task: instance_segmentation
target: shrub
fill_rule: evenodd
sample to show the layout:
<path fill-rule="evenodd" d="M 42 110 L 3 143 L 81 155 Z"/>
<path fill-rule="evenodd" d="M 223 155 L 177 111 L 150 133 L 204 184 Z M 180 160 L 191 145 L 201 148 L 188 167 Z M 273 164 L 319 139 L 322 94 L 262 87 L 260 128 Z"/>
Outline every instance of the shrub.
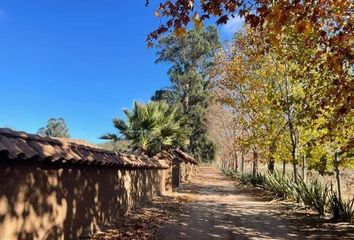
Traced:
<path fill-rule="evenodd" d="M 328 207 L 330 193 L 329 188 L 327 185 L 323 186 L 320 181 L 316 180 L 312 182 L 307 183 L 301 179 L 300 178 L 297 184 L 296 183 L 296 188 L 298 195 L 304 204 L 317 211 L 320 216 L 324 216 L 326 208 Z"/>
<path fill-rule="evenodd" d="M 343 207 L 342 201 L 339 200 L 336 194 L 337 193 L 333 193 L 333 194 L 330 201 L 330 210 L 332 214 L 334 222 L 340 220 L 341 216 L 341 214 Z"/>
<path fill-rule="evenodd" d="M 295 186 L 292 180 L 282 176 L 277 172 L 272 173 L 274 174 L 270 174 L 266 176 L 266 188 L 275 194 L 276 197 L 280 198 L 285 199 L 289 198 L 296 199 L 296 191 Z"/>
<path fill-rule="evenodd" d="M 240 175 L 238 179 L 244 184 L 250 184 L 252 180 L 252 175 L 250 174 L 242 174 L 244 175 Z"/>
<path fill-rule="evenodd" d="M 354 215 L 354 198 L 349 199 L 346 201 L 342 200 L 337 197 L 336 193 L 333 193 L 330 203 L 330 209 L 332 213 L 334 222 L 335 221 L 347 221 L 345 222 L 353 223 Z"/>
<path fill-rule="evenodd" d="M 263 186 L 265 183 L 265 175 L 258 173 L 254 176 L 252 175 L 254 174 L 245 174 L 241 175 L 238 171 L 231 169 L 223 169 L 223 173 L 227 176 L 231 178 L 240 180 L 243 184 L 251 184 L 254 186 Z"/>
<path fill-rule="evenodd" d="M 238 179 L 239 178 L 239 174 L 236 170 L 232 169 L 225 168 L 222 170 L 225 175 L 229 177 L 234 179 Z"/>
<path fill-rule="evenodd" d="M 277 172 L 270 174 L 257 173 L 256 175 L 250 174 L 240 174 L 236 171 L 231 169 L 224 169 L 223 172 L 228 176 L 232 178 L 237 179 L 244 184 L 251 184 L 254 186 L 262 187 L 272 192 L 278 198 L 295 200 L 300 199 L 304 204 L 306 206 L 315 210 L 321 216 L 323 216 L 328 208 L 331 212 L 335 221 L 345 221 L 352 223 L 354 219 L 354 198 L 347 200 L 348 201 L 339 200 L 335 193 L 333 193 L 327 185 L 324 185 L 318 180 L 310 182 L 305 182 L 303 179 L 299 178 L 297 184 L 290 178 L 284 177 Z"/>
<path fill-rule="evenodd" d="M 342 204 L 343 206 L 341 214 L 343 220 L 349 222 L 349 223 L 353 223 L 354 215 L 354 198 L 353 198 L 346 201 L 341 201 L 343 202 Z"/>
<path fill-rule="evenodd" d="M 261 173 L 256 173 L 255 175 L 251 174 L 250 175 L 250 182 L 253 186 L 257 186 L 261 187 L 265 185 L 266 181 L 266 176 Z"/>

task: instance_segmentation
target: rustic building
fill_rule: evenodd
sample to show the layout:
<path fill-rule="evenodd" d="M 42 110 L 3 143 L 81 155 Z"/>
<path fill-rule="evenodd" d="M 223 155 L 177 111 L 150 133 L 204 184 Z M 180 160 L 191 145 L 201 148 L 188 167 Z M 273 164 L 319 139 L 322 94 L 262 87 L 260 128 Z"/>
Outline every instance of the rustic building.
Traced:
<path fill-rule="evenodd" d="M 186 153 L 178 149 L 171 149 L 173 150 L 163 152 L 154 157 L 161 162 L 169 166 L 168 169 L 163 170 L 163 185 L 166 185 L 162 192 L 171 192 L 174 188 L 178 188 L 181 182 L 186 182 L 190 181 L 193 175 L 197 173 L 197 160 L 192 157 Z"/>
<path fill-rule="evenodd" d="M 163 190 L 160 185 L 164 184 L 163 171 L 169 167 L 157 160 L 131 155 L 117 154 L 80 141 L 76 141 L 65 139 L 56 139 L 18 132 L 7 129 L 0 129 L 0 167 L 1 171 L 0 182 L 0 240 L 25 239 L 77 239 L 99 230 L 104 226 L 113 224 L 129 209 L 144 203 Z"/>

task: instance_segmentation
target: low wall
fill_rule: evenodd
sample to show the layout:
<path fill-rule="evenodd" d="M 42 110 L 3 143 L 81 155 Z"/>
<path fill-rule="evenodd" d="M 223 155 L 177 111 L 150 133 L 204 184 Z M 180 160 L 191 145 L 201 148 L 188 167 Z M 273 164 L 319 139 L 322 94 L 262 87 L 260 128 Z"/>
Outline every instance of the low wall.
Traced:
<path fill-rule="evenodd" d="M 173 189 L 172 184 L 172 162 L 168 160 L 160 160 L 159 162 L 168 166 L 168 168 L 160 170 L 161 172 L 161 192 L 163 195 L 167 195 L 171 193 L 172 193 Z"/>
<path fill-rule="evenodd" d="M 157 194 L 161 194 L 161 176 L 163 170 L 155 169 L 119 169 L 112 167 L 93 166 L 29 162 L 19 161 L 4 162 L 0 161 L 1 174 L 0 179 L 0 240 L 25 239 L 77 239 L 99 230 L 104 226 L 113 225 L 127 211 L 132 208 L 143 204 Z"/>
<path fill-rule="evenodd" d="M 182 162 L 181 165 L 181 181 L 184 182 L 190 182 L 195 175 L 197 174 L 198 170 L 198 166 L 194 164 L 192 164 L 188 162 Z"/>

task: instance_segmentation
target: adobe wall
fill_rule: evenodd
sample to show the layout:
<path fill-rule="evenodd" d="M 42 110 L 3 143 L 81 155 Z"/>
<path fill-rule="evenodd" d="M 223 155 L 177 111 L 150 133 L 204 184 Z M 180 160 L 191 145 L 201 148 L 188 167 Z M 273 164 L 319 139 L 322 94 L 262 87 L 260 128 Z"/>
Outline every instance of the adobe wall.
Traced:
<path fill-rule="evenodd" d="M 160 170 L 161 176 L 161 192 L 163 195 L 167 195 L 173 192 L 172 183 L 172 162 L 169 160 L 159 160 L 159 162 L 168 166 L 168 168 L 166 169 Z"/>
<path fill-rule="evenodd" d="M 198 166 L 194 164 L 192 164 L 188 162 L 181 162 L 181 181 L 184 182 L 190 182 L 195 175 L 197 174 L 198 170 Z"/>
<path fill-rule="evenodd" d="M 153 196 L 161 193 L 161 182 L 163 170 L 153 169 L 120 169 L 109 167 L 103 167 L 63 164 L 26 163 L 13 161 L 11 164 L 0 162 L 0 240 L 25 239 L 78 239 L 98 230 L 103 226 L 113 224 L 128 210 L 151 200 Z"/>

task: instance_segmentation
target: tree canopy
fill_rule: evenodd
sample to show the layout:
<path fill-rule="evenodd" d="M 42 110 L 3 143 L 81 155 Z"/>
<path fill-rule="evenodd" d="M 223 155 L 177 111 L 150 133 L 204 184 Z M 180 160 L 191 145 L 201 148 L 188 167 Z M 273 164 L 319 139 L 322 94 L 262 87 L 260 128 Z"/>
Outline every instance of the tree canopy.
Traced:
<path fill-rule="evenodd" d="M 184 121 L 177 107 L 173 108 L 166 103 L 161 101 L 162 102 L 152 102 L 145 104 L 135 102 L 132 111 L 124 110 L 127 120 L 117 118 L 113 120 L 114 126 L 118 129 L 118 134 L 107 134 L 101 137 L 103 139 L 107 139 L 115 141 L 119 139 L 131 140 L 131 147 L 134 152 L 145 154 L 149 156 L 153 156 L 163 150 L 167 150 L 171 148 L 184 147 L 187 143 L 187 132 L 181 127 Z"/>
<path fill-rule="evenodd" d="M 309 108 L 316 115 L 316 110 L 323 105 L 331 105 L 333 112 L 339 119 L 354 107 L 353 87 L 353 77 L 347 75 L 354 63 L 353 53 L 354 36 L 353 21 L 353 2 L 349 0 L 336 1 L 334 0 L 318 1 L 304 0 L 287 0 L 283 1 L 263 0 L 250 1 L 242 0 L 205 0 L 201 1 L 193 0 L 180 0 L 174 1 L 166 0 L 161 2 L 155 13 L 157 17 L 161 18 L 162 23 L 158 29 L 149 34 L 147 41 L 151 41 L 158 38 L 162 34 L 172 29 L 177 36 L 185 34 L 189 23 L 193 22 L 196 28 L 201 28 L 204 20 L 215 17 L 218 24 L 224 24 L 233 17 L 238 16 L 242 17 L 251 27 L 262 31 L 262 39 L 276 50 L 283 53 L 283 57 L 296 62 L 298 68 L 294 71 L 297 75 L 309 79 L 308 87 L 316 91 L 321 86 L 321 80 L 310 76 L 314 68 L 321 69 L 331 74 L 327 87 L 321 89 L 323 94 L 319 95 L 314 92 L 310 97 L 317 98 Z M 335 121 L 327 123 L 332 125 L 341 124 Z"/>
<path fill-rule="evenodd" d="M 186 119 L 186 123 L 184 127 L 190 132 L 188 152 L 201 161 L 212 161 L 214 158 L 214 146 L 207 136 L 206 115 L 206 110 L 208 105 L 210 89 L 210 80 L 208 76 L 209 70 L 213 63 L 213 58 L 220 46 L 217 29 L 214 27 L 209 27 L 205 29 L 194 29 L 189 31 L 183 36 L 170 35 L 159 39 L 157 47 L 158 49 L 158 57 L 157 62 L 165 62 L 171 65 L 168 72 L 172 85 L 172 88 L 158 90 L 152 98 L 154 100 L 166 100 L 172 105 L 177 105 L 181 106 L 182 112 Z"/>
<path fill-rule="evenodd" d="M 335 167 L 354 167 L 354 162 L 352 157 L 354 128 L 353 121 L 353 110 L 338 112 L 339 104 L 336 99 L 329 101 L 320 101 L 326 96 L 334 81 L 338 81 L 338 75 L 324 67 L 319 67 L 320 61 L 311 68 L 304 69 L 298 59 L 310 57 L 314 50 L 299 43 L 296 47 L 289 48 L 288 44 L 297 36 L 290 34 L 279 42 L 282 51 L 262 39 L 263 32 L 248 26 L 244 31 L 236 35 L 232 47 L 219 53 L 213 73 L 216 86 L 215 91 L 218 101 L 226 106 L 233 112 L 238 130 L 237 143 L 243 148 L 256 148 L 263 160 L 267 160 L 270 166 L 274 165 L 274 161 L 281 162 L 292 162 L 295 181 L 297 176 L 297 167 L 303 158 L 307 159 L 307 167 L 318 170 L 321 174 L 332 172 Z M 349 67 L 345 77 L 348 81 L 353 78 Z M 350 102 L 346 102 L 346 107 L 350 107 Z M 333 156 L 341 156 L 340 161 Z"/>
<path fill-rule="evenodd" d="M 68 138 L 70 137 L 69 130 L 65 121 L 63 118 L 59 117 L 60 118 L 50 118 L 46 126 L 39 129 L 37 133 L 42 136 L 53 137 L 64 138 Z"/>

